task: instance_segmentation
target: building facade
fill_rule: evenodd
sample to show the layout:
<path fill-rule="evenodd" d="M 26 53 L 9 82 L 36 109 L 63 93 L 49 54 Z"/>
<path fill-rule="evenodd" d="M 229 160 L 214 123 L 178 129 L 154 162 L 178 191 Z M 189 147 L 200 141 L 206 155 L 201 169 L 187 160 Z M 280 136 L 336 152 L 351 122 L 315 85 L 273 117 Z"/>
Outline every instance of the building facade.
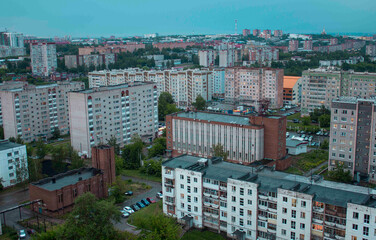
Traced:
<path fill-rule="evenodd" d="M 16 184 L 24 181 L 28 179 L 28 166 L 26 146 L 8 141 L 3 139 L 0 143 L 0 165 L 1 163 L 0 172 L 0 177 L 2 180 L 1 184 L 5 188 L 12 186 Z M 19 176 L 16 175 L 19 174 Z"/>
<path fill-rule="evenodd" d="M 253 168 L 232 163 L 224 162 L 217 158 L 209 159 L 185 155 L 165 161 L 162 165 L 163 211 L 166 215 L 176 218 L 183 224 L 189 223 L 196 228 L 208 228 L 213 231 L 226 234 L 228 238 L 257 240 L 276 239 L 282 240 L 299 239 L 303 240 L 336 239 L 352 240 L 357 239 L 375 239 L 375 191 L 364 187 L 326 181 L 320 179 L 312 180 L 307 177 L 299 176 L 271 170 L 267 168 Z"/>
<path fill-rule="evenodd" d="M 262 65 L 267 64 L 269 65 L 271 62 L 280 60 L 279 59 L 279 50 L 275 48 L 273 48 L 269 46 L 260 46 L 256 47 L 253 47 L 249 49 L 249 60 L 251 64 L 255 64 L 256 62 Z"/>
<path fill-rule="evenodd" d="M 38 140 L 40 138 L 46 139 L 51 137 L 57 127 L 62 135 L 69 133 L 68 92 L 78 90 L 84 89 L 84 84 L 81 82 L 63 82 L 61 83 L 38 86 L 31 85 L 20 88 L 0 91 L 1 105 L 1 109 L 3 113 L 3 121 L 4 135 L 6 139 L 12 137 L 16 138 L 20 136 L 24 142 L 30 142 Z"/>
<path fill-rule="evenodd" d="M 298 51 L 299 45 L 299 41 L 297 40 L 290 40 L 289 43 L 289 52 L 294 52 Z"/>
<path fill-rule="evenodd" d="M 235 50 L 231 48 L 230 48 L 226 50 L 220 50 L 219 53 L 219 67 L 233 67 L 235 62 Z"/>
<path fill-rule="evenodd" d="M 284 73 L 283 69 L 261 68 L 252 68 L 239 67 L 235 68 L 226 68 L 225 77 L 225 99 L 229 101 L 241 101 L 248 102 L 248 104 L 258 107 L 260 101 L 265 100 L 269 100 L 271 108 L 279 108 L 283 106 L 283 77 Z"/>
<path fill-rule="evenodd" d="M 301 95 L 301 77 L 289 76 L 284 76 L 283 89 L 283 100 L 284 104 L 288 104 L 289 105 L 293 104 L 296 105 L 300 105 Z"/>
<path fill-rule="evenodd" d="M 1 32 L 0 33 L 0 57 L 2 58 L 14 56 L 21 56 L 26 55 L 26 50 L 24 46 L 24 38 L 22 33 Z"/>
<path fill-rule="evenodd" d="M 64 57 L 65 61 L 65 65 L 68 69 L 80 67 L 78 66 L 84 66 L 88 68 L 91 66 L 98 67 L 104 66 L 107 68 L 109 64 L 111 64 L 115 63 L 116 57 L 116 55 L 112 53 L 108 53 L 110 54 L 101 54 L 81 55 L 65 55 Z"/>
<path fill-rule="evenodd" d="M 248 117 L 213 113 L 203 112 L 181 112 L 166 116 L 167 138 L 167 151 L 171 152 L 172 156 L 176 156 L 184 154 L 190 154 L 203 157 L 211 157 L 213 154 L 213 146 L 220 144 L 228 155 L 227 160 L 233 162 L 249 165 L 253 162 L 264 159 L 278 160 L 283 158 L 286 154 L 285 136 L 286 132 L 286 117 L 270 117 L 252 116 Z"/>
<path fill-rule="evenodd" d="M 251 34 L 250 29 L 243 29 L 243 33 L 242 31 L 243 36 L 249 36 Z"/>
<path fill-rule="evenodd" d="M 0 83 L 0 91 L 8 90 L 12 89 L 23 88 L 23 87 L 28 85 L 28 83 L 27 82 L 19 81 L 5 81 L 2 83 Z M 3 119 L 1 107 L 1 93 L 0 95 L 0 125 L 3 125 Z"/>
<path fill-rule="evenodd" d="M 132 135 L 137 134 L 145 141 L 151 142 L 154 138 L 158 128 L 157 88 L 155 84 L 144 82 L 135 83 L 137 82 L 114 86 L 102 87 L 93 89 L 71 92 L 68 94 L 69 102 L 69 116 L 71 145 L 77 151 L 90 157 L 92 147 L 101 143 L 106 143 L 111 137 L 115 137 L 118 144 L 122 145 L 130 143 Z"/>
<path fill-rule="evenodd" d="M 36 75 L 43 76 L 47 77 L 51 73 L 55 71 L 57 67 L 56 47 L 55 43 L 31 43 L 30 45 L 31 61 L 32 73 Z"/>
<path fill-rule="evenodd" d="M 304 41 L 304 45 L 303 49 L 305 50 L 312 51 L 313 49 L 313 44 L 312 40 L 306 40 Z"/>
<path fill-rule="evenodd" d="M 217 52 L 213 50 L 200 50 L 198 54 L 199 58 L 199 62 L 200 66 L 209 67 L 213 66 L 215 65 L 215 61 L 217 54 Z"/>
<path fill-rule="evenodd" d="M 368 55 L 372 57 L 375 57 L 376 55 L 376 45 L 374 44 L 369 44 L 371 45 L 367 45 L 366 48 L 366 55 Z"/>
<path fill-rule="evenodd" d="M 376 87 L 376 74 L 374 73 L 346 71 L 340 71 L 325 69 L 309 69 L 311 70 L 304 71 L 302 75 L 302 88 L 301 111 L 302 115 L 306 115 L 313 111 L 315 108 L 319 108 L 323 105 L 327 108 L 331 107 L 331 102 L 337 98 L 343 96 L 368 98 L 375 95 Z"/>

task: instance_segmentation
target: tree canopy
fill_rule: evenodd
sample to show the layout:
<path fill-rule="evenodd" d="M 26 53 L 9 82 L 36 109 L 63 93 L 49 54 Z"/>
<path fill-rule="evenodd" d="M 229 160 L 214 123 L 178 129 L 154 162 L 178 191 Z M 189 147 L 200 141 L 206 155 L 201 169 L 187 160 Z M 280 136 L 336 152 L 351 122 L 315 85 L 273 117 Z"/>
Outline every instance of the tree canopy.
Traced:
<path fill-rule="evenodd" d="M 205 110 L 206 108 L 206 102 L 204 98 L 200 95 L 199 94 L 196 98 L 195 102 L 192 103 L 192 107 L 193 106 L 198 110 Z"/>
<path fill-rule="evenodd" d="M 141 139 L 138 135 L 134 135 L 132 138 L 131 143 L 127 145 L 123 148 L 122 155 L 122 156 L 124 163 L 124 167 L 128 169 L 137 169 L 141 166 L 140 162 L 143 157 L 143 153 L 142 152 L 144 145 L 144 144 Z"/>
<path fill-rule="evenodd" d="M 162 92 L 159 97 L 158 104 L 158 117 L 160 121 L 164 121 L 166 115 L 176 112 L 180 111 L 179 110 L 174 103 L 174 102 L 173 98 L 171 94 L 167 92 Z"/>

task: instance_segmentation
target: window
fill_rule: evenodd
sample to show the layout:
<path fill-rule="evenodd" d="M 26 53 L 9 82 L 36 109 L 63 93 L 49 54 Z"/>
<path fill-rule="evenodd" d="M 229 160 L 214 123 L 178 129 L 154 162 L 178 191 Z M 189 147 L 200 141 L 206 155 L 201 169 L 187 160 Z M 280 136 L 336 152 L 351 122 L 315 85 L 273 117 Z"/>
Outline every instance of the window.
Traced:
<path fill-rule="evenodd" d="M 239 212 L 240 216 L 244 216 L 244 210 L 243 209 L 239 209 Z"/>
<path fill-rule="evenodd" d="M 191 205 L 188 205 L 188 212 L 191 212 Z"/>
<path fill-rule="evenodd" d="M 197 193 L 198 191 L 197 187 L 194 187 L 194 193 Z"/>
<path fill-rule="evenodd" d="M 296 218 L 296 211 L 294 210 L 292 210 L 291 214 L 292 218 Z"/>
<path fill-rule="evenodd" d="M 236 207 L 233 206 L 232 209 L 233 212 L 236 212 Z"/>
<path fill-rule="evenodd" d="M 187 201 L 190 202 L 191 202 L 191 196 L 188 195 L 187 197 Z"/>
<path fill-rule="evenodd" d="M 363 234 L 364 236 L 368 236 L 369 234 L 369 228 L 367 227 L 363 227 Z"/>
<path fill-rule="evenodd" d="M 295 239 L 295 232 L 291 232 L 291 239 Z"/>
<path fill-rule="evenodd" d="M 192 182 L 190 181 L 190 177 L 188 175 L 187 179 L 187 183 L 188 183 Z"/>
<path fill-rule="evenodd" d="M 296 207 L 296 204 L 297 200 L 296 199 L 292 199 L 292 207 Z"/>
<path fill-rule="evenodd" d="M 244 195 L 244 188 L 240 188 L 240 195 Z"/>
<path fill-rule="evenodd" d="M 286 219 L 282 219 L 282 224 L 287 224 L 287 220 Z"/>
<path fill-rule="evenodd" d="M 248 189 L 248 195 L 252 195 L 252 190 L 250 189 Z"/>
<path fill-rule="evenodd" d="M 353 224 L 352 227 L 353 230 L 358 230 L 358 225 L 357 224 Z"/>
<path fill-rule="evenodd" d="M 305 224 L 303 223 L 300 224 L 300 229 L 305 229 Z"/>
<path fill-rule="evenodd" d="M 10 173 L 9 176 L 9 177 L 13 177 L 14 175 L 14 173 Z"/>
<path fill-rule="evenodd" d="M 195 206 L 194 209 L 195 212 L 198 212 L 198 207 Z"/>
<path fill-rule="evenodd" d="M 244 226 L 243 219 L 239 219 L 239 224 L 240 226 Z"/>
<path fill-rule="evenodd" d="M 252 200 L 248 200 L 248 205 L 252 205 Z"/>
<path fill-rule="evenodd" d="M 58 194 L 58 201 L 60 204 L 63 200 L 63 194 Z"/>
<path fill-rule="evenodd" d="M 244 199 L 242 198 L 240 198 L 240 206 L 244 206 Z"/>
<path fill-rule="evenodd" d="M 301 207 L 305 208 L 306 206 L 306 201 L 302 201 L 301 203 Z"/>
<path fill-rule="evenodd" d="M 184 185 L 182 183 L 181 185 L 181 189 L 184 189 Z"/>
<path fill-rule="evenodd" d="M 364 214 L 364 223 L 365 223 L 369 224 L 370 220 L 370 215 L 366 214 Z"/>
<path fill-rule="evenodd" d="M 189 186 L 187 186 L 187 192 L 190 193 L 191 193 L 191 187 Z"/>
<path fill-rule="evenodd" d="M 291 229 L 295 229 L 296 227 L 296 222 L 295 221 L 291 221 Z"/>
<path fill-rule="evenodd" d="M 281 233 L 282 235 L 286 235 L 286 230 L 285 229 L 281 229 Z"/>
<path fill-rule="evenodd" d="M 235 192 L 236 191 L 236 187 L 234 186 L 232 186 L 232 191 Z"/>
<path fill-rule="evenodd" d="M 248 216 L 251 216 L 252 215 L 252 211 L 250 210 L 247 211 Z"/>
<path fill-rule="evenodd" d="M 194 182 L 198 183 L 196 182 L 198 181 L 197 178 L 194 178 Z"/>
<path fill-rule="evenodd" d="M 283 197 L 283 202 L 287 202 L 288 201 L 287 197 Z"/>
<path fill-rule="evenodd" d="M 232 202 L 236 202 L 236 197 L 234 196 L 232 196 Z"/>
<path fill-rule="evenodd" d="M 198 198 L 196 197 L 194 197 L 194 202 L 197 203 L 198 202 Z"/>
<path fill-rule="evenodd" d="M 233 215 L 232 217 L 232 222 L 235 222 L 236 220 L 236 219 Z"/>
<path fill-rule="evenodd" d="M 184 208 L 184 203 L 181 203 L 181 208 Z"/>
<path fill-rule="evenodd" d="M 301 212 L 300 217 L 303 219 L 305 219 L 305 212 Z"/>
<path fill-rule="evenodd" d="M 184 175 L 180 175 L 180 179 L 184 179 Z"/>
<path fill-rule="evenodd" d="M 357 212 L 353 212 L 353 219 L 358 219 L 359 217 L 359 213 Z"/>
<path fill-rule="evenodd" d="M 300 234 L 299 236 L 299 240 L 304 240 L 304 236 L 305 238 L 304 234 Z"/>
<path fill-rule="evenodd" d="M 247 221 L 247 225 L 252 225 L 252 221 L 248 220 Z"/>
<path fill-rule="evenodd" d="M 287 208 L 282 208 L 282 212 L 285 213 L 287 213 Z"/>

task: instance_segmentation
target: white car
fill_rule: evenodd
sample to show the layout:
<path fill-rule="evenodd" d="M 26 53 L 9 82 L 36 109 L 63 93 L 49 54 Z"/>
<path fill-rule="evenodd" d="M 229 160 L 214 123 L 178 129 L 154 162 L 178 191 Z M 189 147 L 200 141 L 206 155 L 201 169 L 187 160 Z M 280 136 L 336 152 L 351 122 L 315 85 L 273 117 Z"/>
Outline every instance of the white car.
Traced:
<path fill-rule="evenodd" d="M 162 192 L 158 192 L 156 196 L 157 198 L 162 199 L 163 197 L 163 193 Z"/>
<path fill-rule="evenodd" d="M 26 234 L 25 230 L 20 230 L 19 233 L 19 238 L 21 239 L 26 238 Z"/>
<path fill-rule="evenodd" d="M 125 211 L 131 214 L 132 213 L 134 213 L 134 211 L 131 207 L 127 206 L 126 205 L 123 209 L 123 211 Z"/>
<path fill-rule="evenodd" d="M 126 211 L 122 210 L 121 211 L 122 217 L 126 218 L 130 216 L 130 213 Z"/>

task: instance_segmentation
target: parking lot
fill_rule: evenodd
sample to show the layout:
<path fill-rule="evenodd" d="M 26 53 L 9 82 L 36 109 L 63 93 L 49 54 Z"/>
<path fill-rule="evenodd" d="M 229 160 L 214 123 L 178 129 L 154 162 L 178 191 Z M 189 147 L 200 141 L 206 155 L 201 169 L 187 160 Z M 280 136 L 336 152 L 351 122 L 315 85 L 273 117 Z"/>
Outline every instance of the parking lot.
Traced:
<path fill-rule="evenodd" d="M 329 141 L 329 133 L 325 134 L 326 133 L 318 133 L 320 134 L 302 131 L 295 132 L 291 131 L 287 131 L 286 134 L 286 139 L 296 139 L 309 142 L 309 146 L 315 147 L 319 147 L 321 143 L 325 140 Z"/>

